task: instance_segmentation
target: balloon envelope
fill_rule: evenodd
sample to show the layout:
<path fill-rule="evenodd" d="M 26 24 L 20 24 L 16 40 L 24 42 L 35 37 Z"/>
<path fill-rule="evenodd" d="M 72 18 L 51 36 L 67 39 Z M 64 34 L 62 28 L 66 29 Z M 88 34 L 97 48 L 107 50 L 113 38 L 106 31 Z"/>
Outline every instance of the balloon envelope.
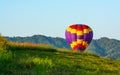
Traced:
<path fill-rule="evenodd" d="M 66 29 L 65 34 L 66 39 L 68 43 L 69 45 L 70 43 L 71 48 L 74 50 L 78 50 L 83 51 L 87 48 L 91 41 L 93 37 L 93 33 L 92 29 L 88 26 L 84 24 L 74 24 L 72 25 L 71 25 Z"/>

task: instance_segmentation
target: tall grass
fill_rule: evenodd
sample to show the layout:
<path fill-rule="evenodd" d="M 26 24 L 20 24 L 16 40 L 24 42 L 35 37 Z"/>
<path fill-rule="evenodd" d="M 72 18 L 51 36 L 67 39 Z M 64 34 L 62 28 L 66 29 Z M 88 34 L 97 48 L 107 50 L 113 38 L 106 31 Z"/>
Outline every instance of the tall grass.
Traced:
<path fill-rule="evenodd" d="M 45 51 L 56 52 L 56 49 L 49 45 L 40 44 L 26 43 L 12 42 L 8 42 L 7 45 L 7 50 L 36 50 Z"/>

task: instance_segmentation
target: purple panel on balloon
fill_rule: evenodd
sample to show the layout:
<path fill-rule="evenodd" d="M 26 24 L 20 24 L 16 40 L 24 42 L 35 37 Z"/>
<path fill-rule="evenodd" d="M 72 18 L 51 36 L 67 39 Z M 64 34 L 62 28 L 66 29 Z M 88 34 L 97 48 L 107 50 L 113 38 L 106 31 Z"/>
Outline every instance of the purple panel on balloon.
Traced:
<path fill-rule="evenodd" d="M 88 41 L 89 37 L 88 35 L 90 34 L 84 34 L 84 39 L 82 40 L 87 41 Z"/>
<path fill-rule="evenodd" d="M 77 40 L 77 35 L 75 34 L 71 34 L 71 36 L 72 42 Z"/>
<path fill-rule="evenodd" d="M 67 31 L 65 33 L 66 39 L 69 44 L 71 44 L 72 40 L 71 37 L 71 33 Z"/>
<path fill-rule="evenodd" d="M 81 35 L 77 36 L 77 39 L 83 39 L 84 36 L 83 35 L 79 36 Z"/>
<path fill-rule="evenodd" d="M 90 32 L 89 34 L 88 45 L 90 43 L 93 37 L 93 32 Z"/>

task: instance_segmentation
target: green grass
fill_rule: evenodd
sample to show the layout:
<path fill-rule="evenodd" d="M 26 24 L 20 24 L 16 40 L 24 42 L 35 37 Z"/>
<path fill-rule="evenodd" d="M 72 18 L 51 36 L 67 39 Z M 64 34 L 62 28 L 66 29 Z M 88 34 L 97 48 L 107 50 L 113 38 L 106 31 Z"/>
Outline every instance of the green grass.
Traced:
<path fill-rule="evenodd" d="M 56 49 L 49 46 L 43 45 L 34 45 L 34 46 L 30 44 L 31 45 L 26 44 L 22 45 L 18 44 L 8 44 L 7 50 L 0 50 L 0 75 L 120 75 L 120 61 L 118 60 L 112 60 L 108 58 L 106 58 L 100 57 L 91 53 L 81 52 L 76 52 L 68 50 L 62 49 Z"/>

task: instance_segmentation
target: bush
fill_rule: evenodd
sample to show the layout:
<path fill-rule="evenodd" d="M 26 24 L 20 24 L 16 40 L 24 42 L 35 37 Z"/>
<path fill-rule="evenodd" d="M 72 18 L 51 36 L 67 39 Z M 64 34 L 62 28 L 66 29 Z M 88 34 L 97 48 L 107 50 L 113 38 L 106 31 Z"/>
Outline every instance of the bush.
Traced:
<path fill-rule="evenodd" d="M 4 37 L 0 35 L 0 50 L 6 49 L 6 45 L 7 43 L 6 37 L 5 39 Z"/>

